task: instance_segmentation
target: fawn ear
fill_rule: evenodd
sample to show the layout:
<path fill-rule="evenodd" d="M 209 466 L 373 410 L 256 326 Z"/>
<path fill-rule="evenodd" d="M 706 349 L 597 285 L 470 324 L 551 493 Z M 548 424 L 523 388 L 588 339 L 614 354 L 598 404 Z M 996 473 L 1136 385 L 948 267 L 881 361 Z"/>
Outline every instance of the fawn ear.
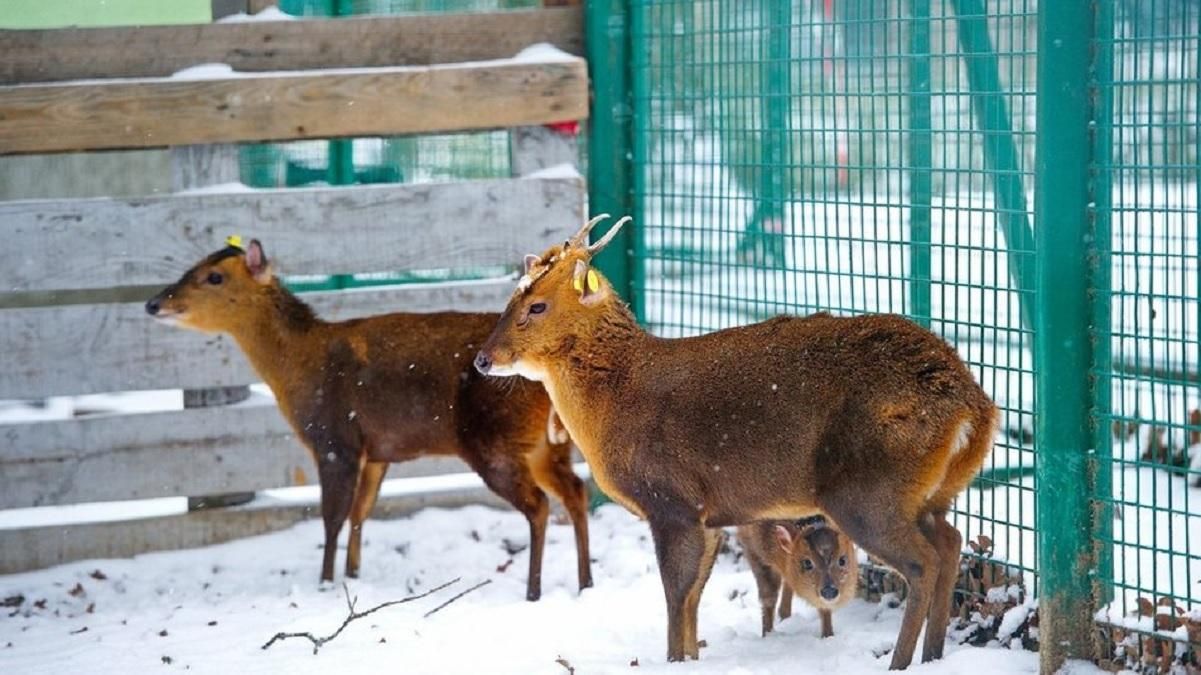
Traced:
<path fill-rule="evenodd" d="M 260 283 L 264 284 L 270 282 L 272 278 L 272 272 L 268 261 L 264 252 L 260 241 L 256 239 L 252 239 L 247 247 L 244 259 L 247 269 L 253 278 Z"/>
<path fill-rule="evenodd" d="M 573 287 L 580 295 L 580 301 L 584 304 L 594 304 L 600 301 L 607 292 L 599 276 L 588 264 L 581 260 L 576 260 L 573 276 Z"/>
<path fill-rule="evenodd" d="M 777 544 L 786 552 L 791 552 L 793 541 L 791 533 L 787 528 L 782 525 L 776 525 L 773 529 Z"/>
<path fill-rule="evenodd" d="M 524 256 L 524 273 L 529 274 L 534 265 L 538 264 L 542 260 L 538 255 L 528 254 Z"/>

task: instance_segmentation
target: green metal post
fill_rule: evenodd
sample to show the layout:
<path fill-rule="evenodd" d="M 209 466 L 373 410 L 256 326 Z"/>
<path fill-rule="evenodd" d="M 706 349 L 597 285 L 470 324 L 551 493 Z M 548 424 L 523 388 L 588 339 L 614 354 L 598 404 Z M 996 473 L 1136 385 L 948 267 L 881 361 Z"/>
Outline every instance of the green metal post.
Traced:
<path fill-rule="evenodd" d="M 909 222 L 910 245 L 909 296 L 910 302 L 909 315 L 928 329 L 931 322 L 931 283 L 932 273 L 931 248 L 932 148 L 931 112 L 930 21 L 930 0 L 910 0 L 908 75 L 908 159 L 910 215 Z"/>
<path fill-rule="evenodd" d="M 764 265 L 784 267 L 784 206 L 788 198 L 790 151 L 789 145 L 790 107 L 793 90 L 791 79 L 792 60 L 791 56 L 792 2 L 785 0 L 760 0 L 759 9 L 765 18 L 766 56 L 760 63 L 760 80 L 763 86 L 760 97 L 761 127 L 755 210 L 741 246 L 748 259 Z"/>
<path fill-rule="evenodd" d="M 326 181 L 333 186 L 351 185 L 355 183 L 355 173 L 353 161 L 353 139 L 335 139 L 328 141 Z M 353 13 L 352 3 L 348 0 L 327 0 L 328 15 L 335 17 L 349 15 Z M 353 279 L 352 275 L 334 275 L 329 279 L 333 288 L 341 289 L 349 286 Z"/>
<path fill-rule="evenodd" d="M 1035 271 L 1038 291 L 1035 334 L 1037 485 L 1038 568 L 1040 576 L 1040 672 L 1049 675 L 1057 671 L 1067 658 L 1095 659 L 1092 633 L 1095 599 L 1093 592 L 1097 561 L 1093 541 L 1092 482 L 1095 472 L 1090 452 L 1096 439 L 1092 424 L 1093 381 L 1089 374 L 1094 363 L 1090 322 L 1093 317 L 1089 291 L 1093 272 L 1090 262 L 1093 228 L 1089 170 L 1092 155 L 1091 123 L 1095 114 L 1089 87 L 1094 24 L 1091 2 L 1042 2 L 1038 8 L 1036 191 Z"/>
<path fill-rule="evenodd" d="M 1109 426 L 1100 422 L 1112 409 L 1112 294 L 1112 255 L 1111 216 L 1113 172 L 1113 109 L 1111 84 L 1113 75 L 1113 1 L 1101 0 L 1096 3 L 1092 77 L 1093 115 L 1090 126 L 1093 135 L 1091 183 L 1089 187 L 1093 230 L 1090 251 L 1091 276 L 1090 291 L 1093 333 L 1094 469 L 1096 576 L 1094 591 L 1098 605 L 1105 605 L 1112 601 L 1114 588 L 1114 514 L 1112 498 L 1113 468 L 1113 440 Z"/>
<path fill-rule="evenodd" d="M 1034 238 L 1028 219 L 1025 192 L 1006 99 L 1000 83 L 998 59 L 988 32 L 987 13 L 983 0 L 954 0 L 959 45 L 966 65 L 973 110 L 977 121 L 978 131 L 984 136 L 984 161 L 993 181 L 996 209 L 1002 222 L 1001 233 L 1005 236 L 1011 285 L 1018 291 L 1023 326 L 1029 329 L 1035 324 L 1030 294 L 1034 291 L 1034 272 L 1027 259 L 1034 248 Z"/>
<path fill-rule="evenodd" d="M 593 214 L 608 212 L 616 218 L 628 214 L 635 218 L 596 259 L 596 264 L 631 306 L 637 316 L 642 319 L 636 276 L 639 268 L 631 264 L 631 255 L 638 244 L 637 232 L 642 226 L 643 211 L 636 208 L 634 185 L 634 97 L 632 91 L 634 80 L 631 71 L 631 39 L 632 21 L 642 10 L 630 8 L 630 0 L 588 0 L 586 8 L 586 36 L 588 61 L 593 89 L 593 102 L 589 125 L 589 207 Z M 597 237 L 601 236 L 606 225 L 598 226 Z M 649 103 L 644 95 L 641 99 L 643 105 Z"/>

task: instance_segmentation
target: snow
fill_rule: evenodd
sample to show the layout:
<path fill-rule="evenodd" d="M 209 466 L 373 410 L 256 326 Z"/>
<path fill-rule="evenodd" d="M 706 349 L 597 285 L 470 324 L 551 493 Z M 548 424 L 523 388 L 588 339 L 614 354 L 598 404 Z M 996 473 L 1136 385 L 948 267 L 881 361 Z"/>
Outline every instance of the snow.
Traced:
<path fill-rule="evenodd" d="M 576 594 L 574 543 L 570 526 L 556 519 L 548 529 L 541 602 L 524 601 L 526 553 L 506 554 L 505 539 L 523 545 L 528 539 L 527 525 L 519 514 L 476 506 L 450 510 L 432 508 L 398 521 L 369 521 L 365 528 L 363 577 L 348 584 L 360 610 L 461 577 L 457 585 L 417 602 L 388 608 L 353 623 L 315 657 L 307 641 L 284 641 L 265 651 L 259 647 L 278 631 L 332 632 L 346 616 L 341 589 L 318 590 L 321 526 L 315 519 L 282 532 L 194 550 L 148 554 L 129 560 L 89 561 L 0 578 L 0 599 L 23 594 L 24 604 L 0 619 L 0 672 L 135 672 L 155 668 L 188 669 L 195 672 L 327 672 L 333 663 L 341 671 L 397 670 L 426 673 L 498 673 L 563 675 L 562 658 L 580 673 L 627 673 L 636 658 L 640 673 L 868 673 L 885 671 L 903 610 L 856 600 L 834 615 L 835 637 L 820 640 L 817 612 L 800 602 L 772 636 L 761 638 L 755 584 L 745 563 L 729 553 L 722 553 L 701 602 L 699 634 L 708 644 L 697 663 L 665 664 L 665 607 L 647 526 L 619 507 L 606 504 L 590 520 L 595 588 Z M 949 645 L 944 661 L 910 668 L 918 673 L 1037 673 L 1037 654 L 1017 650 Z M 459 591 L 490 578 L 492 582 L 430 617 L 421 616 Z M 32 606 L 45 598 L 45 610 Z"/>
<path fill-rule="evenodd" d="M 550 179 L 583 178 L 574 163 L 562 163 L 556 165 L 537 170 L 523 176 L 522 178 L 529 179 Z"/>
<path fill-rule="evenodd" d="M 205 63 L 188 67 L 175 72 L 169 77 L 174 80 L 190 80 L 223 79 L 233 77 L 235 73 L 234 69 L 230 65 L 222 63 Z"/>
<path fill-rule="evenodd" d="M 299 20 L 296 16 L 281 11 L 278 6 L 272 5 L 255 14 L 249 14 L 245 12 L 240 12 L 224 16 L 217 20 L 218 23 L 234 23 L 268 21 L 286 21 Z"/>
<path fill-rule="evenodd" d="M 187 195 L 191 196 L 217 194 L 245 193 L 256 192 L 256 188 L 251 187 L 241 182 L 234 181 L 179 190 L 174 194 L 179 195 Z"/>
<path fill-rule="evenodd" d="M 1025 603 L 1012 607 L 1004 613 L 1000 626 L 998 627 L 997 634 L 998 639 L 1005 641 L 1012 636 L 1027 619 L 1034 610 L 1034 601 L 1032 600 Z M 991 588 L 989 594 L 991 596 Z"/>
<path fill-rule="evenodd" d="M 187 497 L 170 497 L 163 498 L 90 503 L 0 510 L 0 530 L 56 526 L 66 526 L 177 515 L 187 512 Z"/>
<path fill-rule="evenodd" d="M 575 62 L 579 57 L 564 51 L 549 43 L 538 43 L 524 48 L 513 57 L 512 61 L 520 63 L 538 63 Z"/>

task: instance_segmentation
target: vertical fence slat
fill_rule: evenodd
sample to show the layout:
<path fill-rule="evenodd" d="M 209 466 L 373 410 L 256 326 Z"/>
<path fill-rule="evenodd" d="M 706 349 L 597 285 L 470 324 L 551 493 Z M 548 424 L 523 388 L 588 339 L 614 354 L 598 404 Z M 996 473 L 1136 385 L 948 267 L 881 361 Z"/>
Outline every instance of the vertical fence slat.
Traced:
<path fill-rule="evenodd" d="M 633 199 L 633 102 L 631 98 L 632 84 L 630 74 L 630 23 L 632 18 L 628 0 L 593 0 L 587 3 L 585 32 L 595 115 L 590 121 L 589 156 L 589 209 L 593 214 L 607 212 L 616 217 L 629 214 L 639 218 Z M 606 249 L 597 256 L 596 263 L 640 318 L 641 299 L 635 291 L 630 254 L 635 245 L 635 227 L 626 227 Z M 594 236 L 599 237 L 607 228 L 608 223 L 599 226 Z"/>
<path fill-rule="evenodd" d="M 1042 2 L 1038 8 L 1036 187 L 1035 273 L 1037 282 L 1035 339 L 1037 472 L 1040 597 L 1040 657 L 1042 674 L 1055 673 L 1066 658 L 1094 659 L 1093 626 L 1096 559 L 1092 531 L 1093 526 L 1090 449 L 1094 441 L 1091 424 L 1093 397 L 1091 376 L 1092 357 L 1089 252 L 1093 250 L 1088 171 L 1092 154 L 1089 126 L 1094 111 L 1089 89 L 1094 15 L 1090 2 Z"/>
<path fill-rule="evenodd" d="M 930 34 L 930 0 L 910 0 L 908 75 L 907 99 L 908 107 L 908 158 L 907 165 L 909 177 L 909 266 L 909 315 L 928 329 L 931 321 L 931 282 L 932 276 L 931 243 L 932 159 Z"/>

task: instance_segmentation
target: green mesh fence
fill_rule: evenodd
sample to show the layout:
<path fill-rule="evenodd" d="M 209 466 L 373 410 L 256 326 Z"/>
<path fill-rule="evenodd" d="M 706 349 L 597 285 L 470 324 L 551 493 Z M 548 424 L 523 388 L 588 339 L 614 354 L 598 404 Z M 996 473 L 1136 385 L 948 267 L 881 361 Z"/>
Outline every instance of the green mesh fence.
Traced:
<path fill-rule="evenodd" d="M 775 314 L 898 312 L 912 317 L 952 342 L 1003 412 L 1001 431 L 983 473 L 956 504 L 954 517 L 989 583 L 964 575 L 965 590 L 979 592 L 1014 584 L 1039 595 L 1037 530 L 1040 487 L 1036 482 L 1034 329 L 1040 293 L 1035 285 L 1034 184 L 1037 0 L 630 0 L 604 3 L 628 17 L 632 207 L 637 225 L 631 244 L 631 300 L 642 322 L 661 335 L 689 335 L 763 319 Z M 1112 185 L 1112 204 L 1096 203 L 1096 218 L 1111 223 L 1112 240 L 1095 241 L 1088 255 L 1112 264 L 1111 286 L 1092 290 L 1111 299 L 1112 332 L 1097 330 L 1096 353 L 1113 357 L 1095 375 L 1095 424 L 1104 431 L 1094 502 L 1104 520 L 1091 535 L 1103 544 L 1097 576 L 1110 621 L 1152 629 L 1151 617 L 1137 618 L 1138 599 L 1172 598 L 1182 610 L 1201 609 L 1201 493 L 1196 466 L 1201 438 L 1198 386 L 1198 197 L 1199 93 L 1197 68 L 1201 5 L 1197 0 L 1103 0 L 1095 5 L 1102 36 L 1095 58 L 1102 67 L 1111 57 L 1114 75 L 1093 92 L 1114 114 L 1096 124 L 1095 137 L 1107 160 L 1094 167 L 1097 185 Z"/>
<path fill-rule="evenodd" d="M 1134 614 L 1137 627 L 1171 632 L 1181 617 L 1172 606 L 1186 612 L 1201 608 L 1201 400 L 1198 385 L 1201 339 L 1198 202 L 1201 149 L 1201 90 L 1198 86 L 1198 58 L 1201 46 L 1201 4 L 1193 0 L 1127 0 L 1105 8 L 1101 53 L 1105 58 L 1098 95 L 1107 112 L 1097 129 L 1107 148 L 1098 154 L 1098 183 L 1106 188 L 1102 213 L 1110 235 L 1098 243 L 1098 254 L 1110 273 L 1107 285 L 1096 290 L 1106 298 L 1111 316 L 1108 331 L 1098 327 L 1098 341 L 1108 352 L 1095 373 L 1109 395 L 1097 404 L 1098 425 L 1111 450 L 1102 471 L 1112 476 L 1111 497 L 1099 495 L 1115 514 L 1112 537 L 1114 564 L 1103 579 L 1115 589 L 1109 619 L 1129 625 Z M 1146 617 L 1147 603 L 1168 605 L 1156 611 L 1162 618 Z"/>

